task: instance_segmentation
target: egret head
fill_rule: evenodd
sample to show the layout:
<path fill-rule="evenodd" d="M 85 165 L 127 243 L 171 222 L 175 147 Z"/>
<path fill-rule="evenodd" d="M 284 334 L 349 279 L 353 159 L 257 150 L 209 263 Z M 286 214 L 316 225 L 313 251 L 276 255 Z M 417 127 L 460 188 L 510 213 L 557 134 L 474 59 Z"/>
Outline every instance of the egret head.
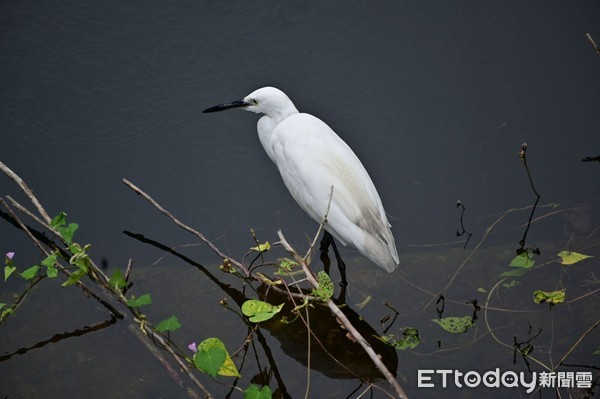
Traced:
<path fill-rule="evenodd" d="M 276 119 L 283 118 L 299 112 L 287 95 L 277 88 L 271 87 L 263 87 L 251 93 L 242 99 L 231 102 L 218 105 L 207 109 L 203 111 L 205 113 L 216 112 L 228 109 L 239 108 L 256 113 L 261 113 Z"/>

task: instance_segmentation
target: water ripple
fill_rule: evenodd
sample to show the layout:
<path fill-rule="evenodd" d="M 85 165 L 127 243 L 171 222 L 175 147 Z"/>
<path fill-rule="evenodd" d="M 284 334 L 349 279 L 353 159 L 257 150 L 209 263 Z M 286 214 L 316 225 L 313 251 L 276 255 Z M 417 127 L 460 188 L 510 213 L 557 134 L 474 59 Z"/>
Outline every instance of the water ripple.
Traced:
<path fill-rule="evenodd" d="M 9 66 L 9 74 L 14 77 L 10 102 L 3 112 L 23 139 L 36 146 L 44 146 L 59 140 L 69 141 L 85 139 L 90 145 L 108 141 L 112 144 L 126 143 L 159 123 L 163 118 L 150 107 L 145 108 L 139 105 L 151 101 L 152 93 L 135 79 L 137 65 L 142 63 L 143 55 L 110 40 L 87 40 L 61 42 L 61 46 L 49 44 L 22 52 Z"/>

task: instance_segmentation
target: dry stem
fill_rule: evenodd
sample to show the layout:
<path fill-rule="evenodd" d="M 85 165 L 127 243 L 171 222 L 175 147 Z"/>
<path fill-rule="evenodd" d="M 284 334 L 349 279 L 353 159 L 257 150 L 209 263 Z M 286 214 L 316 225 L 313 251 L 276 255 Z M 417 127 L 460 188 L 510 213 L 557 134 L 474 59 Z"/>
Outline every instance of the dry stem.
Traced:
<path fill-rule="evenodd" d="M 366 340 L 354 327 L 345 315 L 333 301 L 329 298 L 327 305 L 335 316 L 352 336 L 363 348 L 369 356 L 378 370 L 382 373 L 388 382 L 394 389 L 399 398 L 403 399 L 408 397 L 400 385 L 395 378 L 383 363 L 381 359 Z M 295 251 L 286 240 L 281 231 L 278 231 L 278 235 L 283 246 L 294 258 L 302 267 L 311 285 L 315 288 L 319 288 L 318 283 L 305 261 Z"/>

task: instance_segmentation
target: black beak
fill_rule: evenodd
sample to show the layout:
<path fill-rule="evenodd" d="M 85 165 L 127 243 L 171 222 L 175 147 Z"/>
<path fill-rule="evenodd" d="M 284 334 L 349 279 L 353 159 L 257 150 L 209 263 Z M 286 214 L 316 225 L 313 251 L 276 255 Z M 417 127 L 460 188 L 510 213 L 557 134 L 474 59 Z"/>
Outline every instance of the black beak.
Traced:
<path fill-rule="evenodd" d="M 209 108 L 204 110 L 203 113 L 210 113 L 217 112 L 229 109 L 237 108 L 241 108 L 250 105 L 247 103 L 242 99 L 235 101 L 218 105 Z"/>

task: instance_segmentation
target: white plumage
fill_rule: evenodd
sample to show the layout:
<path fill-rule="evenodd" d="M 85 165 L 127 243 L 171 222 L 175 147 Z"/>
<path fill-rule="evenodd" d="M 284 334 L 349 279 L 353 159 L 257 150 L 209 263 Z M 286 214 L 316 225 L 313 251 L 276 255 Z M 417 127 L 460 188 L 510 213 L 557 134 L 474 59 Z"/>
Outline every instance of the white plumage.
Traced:
<path fill-rule="evenodd" d="M 333 186 L 333 194 L 325 228 L 332 236 L 344 245 L 350 244 L 376 264 L 389 272 L 394 271 L 399 262 L 394 240 L 386 214 L 376 188 L 361 162 L 351 149 L 327 124 L 310 114 L 300 113 L 285 93 L 273 87 L 263 87 L 250 94 L 243 99 L 209 108 L 203 112 L 214 112 L 232 108 L 241 108 L 245 110 L 264 114 L 258 122 L 257 128 L 260 141 L 268 155 L 278 168 L 284 183 L 295 200 L 310 217 L 319 223 L 325 218 Z"/>

